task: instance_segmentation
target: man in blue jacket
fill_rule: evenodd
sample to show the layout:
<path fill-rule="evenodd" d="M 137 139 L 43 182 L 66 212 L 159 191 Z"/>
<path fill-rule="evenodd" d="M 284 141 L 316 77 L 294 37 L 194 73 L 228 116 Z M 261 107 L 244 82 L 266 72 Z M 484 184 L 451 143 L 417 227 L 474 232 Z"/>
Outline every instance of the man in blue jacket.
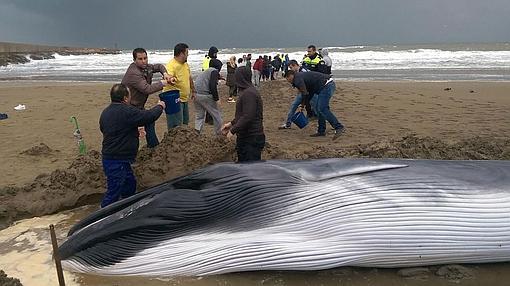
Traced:
<path fill-rule="evenodd" d="M 131 98 L 130 92 L 127 86 L 123 84 L 115 84 L 110 90 L 111 103 L 102 113 L 99 121 L 100 129 L 103 134 L 102 151 L 102 161 L 103 167 L 107 180 L 107 190 L 101 203 L 102 208 L 117 201 L 121 198 L 126 198 L 136 193 L 136 180 L 132 170 L 131 165 L 135 160 L 139 146 L 139 132 L 138 127 L 153 123 L 160 117 L 165 106 L 165 102 L 159 101 L 157 105 L 149 110 L 140 109 L 130 104 Z"/>

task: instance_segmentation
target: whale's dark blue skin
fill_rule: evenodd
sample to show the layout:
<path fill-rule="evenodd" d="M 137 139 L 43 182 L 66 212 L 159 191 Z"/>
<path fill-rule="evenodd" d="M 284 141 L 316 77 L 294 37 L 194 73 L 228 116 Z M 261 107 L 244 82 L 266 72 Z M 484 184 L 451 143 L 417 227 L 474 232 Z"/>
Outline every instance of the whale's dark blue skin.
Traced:
<path fill-rule="evenodd" d="M 211 166 L 165 183 L 99 210 L 72 228 L 67 239 L 59 249 L 65 268 L 75 271 L 111 275 L 180 276 L 259 270 L 314 270 L 345 266 L 396 267 L 451 263 L 476 263 L 510 261 L 510 161 L 465 161 L 338 159 L 324 159 L 305 161 L 270 161 L 247 164 L 224 163 Z"/>

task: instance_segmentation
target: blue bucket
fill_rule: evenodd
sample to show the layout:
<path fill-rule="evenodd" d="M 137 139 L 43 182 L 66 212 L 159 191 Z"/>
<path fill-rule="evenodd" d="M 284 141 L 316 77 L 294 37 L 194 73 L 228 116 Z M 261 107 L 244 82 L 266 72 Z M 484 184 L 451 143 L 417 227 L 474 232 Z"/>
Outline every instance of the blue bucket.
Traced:
<path fill-rule="evenodd" d="M 307 126 L 308 122 L 308 120 L 306 116 L 305 116 L 303 112 L 298 112 L 293 115 L 291 119 L 294 124 L 295 124 L 301 129 Z"/>
<path fill-rule="evenodd" d="M 159 94 L 159 98 L 163 101 L 164 101 L 166 106 L 165 109 L 165 113 L 168 114 L 174 114 L 179 112 L 180 110 L 180 94 L 178 90 L 170 90 L 172 91 L 167 91 Z"/>

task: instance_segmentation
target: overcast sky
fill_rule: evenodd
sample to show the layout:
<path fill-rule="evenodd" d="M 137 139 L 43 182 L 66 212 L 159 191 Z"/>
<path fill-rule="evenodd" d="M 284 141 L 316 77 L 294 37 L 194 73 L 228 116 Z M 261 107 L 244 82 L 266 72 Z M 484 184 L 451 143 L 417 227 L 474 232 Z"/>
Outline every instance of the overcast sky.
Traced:
<path fill-rule="evenodd" d="M 177 42 L 186 42 L 193 48 L 204 48 L 215 45 L 221 48 L 234 47 L 301 47 L 313 43 L 319 46 L 343 46 L 348 45 L 489 42 L 510 42 L 510 0 L 307 0 L 258 0 L 254 1 L 236 0 L 183 0 L 179 1 L 161 0 L 0 0 L 0 41 L 94 47 L 114 47 L 116 43 L 119 48 L 128 49 L 139 46 L 149 48 L 172 48 Z"/>

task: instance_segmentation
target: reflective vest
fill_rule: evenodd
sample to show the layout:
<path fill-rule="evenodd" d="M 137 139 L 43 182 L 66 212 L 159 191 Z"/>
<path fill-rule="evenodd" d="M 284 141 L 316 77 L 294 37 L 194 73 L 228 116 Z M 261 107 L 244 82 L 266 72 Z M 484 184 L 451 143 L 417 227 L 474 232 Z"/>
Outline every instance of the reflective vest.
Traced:
<path fill-rule="evenodd" d="M 312 60 L 309 56 L 305 56 L 303 60 L 303 64 L 308 70 L 317 71 L 317 68 L 319 64 L 322 60 L 322 57 L 318 54 L 315 55 L 317 56 L 313 59 Z"/>
<path fill-rule="evenodd" d="M 202 71 L 204 71 L 208 69 L 209 67 L 210 62 L 211 58 L 207 55 L 203 61 L 202 66 Z"/>

